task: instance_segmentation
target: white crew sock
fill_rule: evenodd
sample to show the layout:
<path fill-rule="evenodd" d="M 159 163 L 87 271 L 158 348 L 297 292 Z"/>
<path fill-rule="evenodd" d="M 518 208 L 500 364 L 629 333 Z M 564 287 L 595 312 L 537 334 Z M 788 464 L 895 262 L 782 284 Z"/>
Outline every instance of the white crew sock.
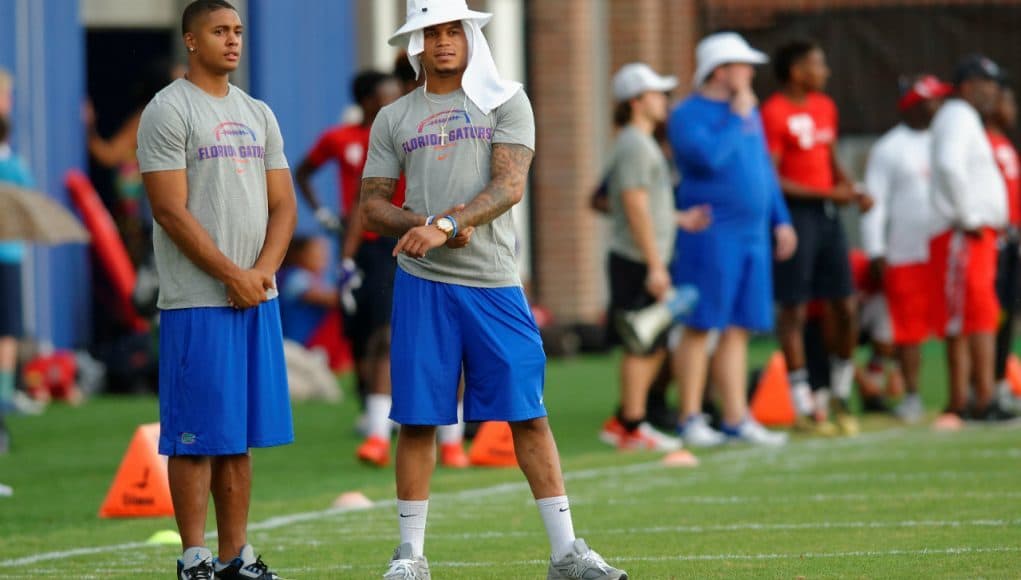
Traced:
<path fill-rule="evenodd" d="M 463 404 L 459 401 L 457 409 L 458 422 L 452 425 L 442 425 L 438 427 L 437 432 L 438 441 L 442 444 L 461 443 L 463 439 L 464 435 L 463 408 Z"/>
<path fill-rule="evenodd" d="M 212 554 L 210 550 L 203 546 L 198 546 L 194 547 L 190 547 L 183 552 L 181 559 L 184 569 L 188 569 L 193 567 L 206 560 L 212 562 Z"/>
<path fill-rule="evenodd" d="M 853 385 L 854 375 L 854 363 L 849 359 L 845 359 L 834 356 L 830 356 L 831 378 L 831 385 L 834 396 L 840 400 L 845 402 L 850 398 Z"/>
<path fill-rule="evenodd" d="M 397 499 L 397 505 L 399 516 L 400 539 L 401 543 L 411 543 L 413 556 L 420 556 L 424 554 L 424 545 L 426 524 L 429 500 L 403 500 Z"/>
<path fill-rule="evenodd" d="M 572 550 L 573 543 L 576 538 L 568 500 L 567 496 L 558 496 L 535 500 L 549 538 L 553 560 L 557 561 L 561 559 Z"/>
<path fill-rule="evenodd" d="M 806 369 L 802 368 L 788 372 L 788 381 L 791 387 L 791 393 L 796 411 L 799 416 L 811 416 L 814 410 L 812 392 L 808 380 L 808 374 Z"/>
<path fill-rule="evenodd" d="M 391 424 L 389 419 L 389 415 L 391 407 L 391 396 L 387 394 L 369 394 L 366 398 L 366 413 L 367 435 L 381 438 L 389 441 L 391 432 Z"/>

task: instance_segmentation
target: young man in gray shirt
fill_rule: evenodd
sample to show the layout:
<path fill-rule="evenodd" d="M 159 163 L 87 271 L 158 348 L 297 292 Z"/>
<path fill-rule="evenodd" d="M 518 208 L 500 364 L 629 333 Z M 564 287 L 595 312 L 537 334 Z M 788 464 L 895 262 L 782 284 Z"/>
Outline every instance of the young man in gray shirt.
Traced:
<path fill-rule="evenodd" d="M 229 83 L 228 75 L 237 68 L 242 46 L 242 26 L 236 10 L 224 0 L 196 0 L 183 11 L 182 29 L 189 60 L 188 74 L 159 92 L 142 113 L 138 135 L 138 158 L 155 219 L 154 248 L 160 283 L 160 453 L 168 456 L 169 483 L 184 554 L 177 565 L 179 580 L 240 578 L 272 580 L 277 578 L 247 544 L 246 533 L 252 476 L 249 449 L 291 443 L 293 434 L 275 279 L 296 222 L 296 203 L 279 127 L 270 109 Z M 210 492 L 215 504 L 220 559 L 215 563 L 203 537 Z"/>
<path fill-rule="evenodd" d="M 539 334 L 522 290 L 514 258 L 514 234 L 510 209 L 522 198 L 534 149 L 534 121 L 530 104 L 520 85 L 500 79 L 481 28 L 492 15 L 468 10 L 464 0 L 408 0 L 408 21 L 389 42 L 408 46 L 411 63 L 426 74 L 426 85 L 381 110 L 373 126 L 361 192 L 363 218 L 369 230 L 400 238 L 395 248 L 399 267 L 395 280 L 391 361 L 393 392 L 391 418 L 402 425 L 397 446 L 396 477 L 401 540 L 384 579 L 429 578 L 428 565 L 423 553 L 430 480 L 435 466 L 435 426 L 457 422 L 458 379 L 465 373 L 464 414 L 465 421 L 510 421 L 518 461 L 530 485 L 551 542 L 552 555 L 547 578 L 624 579 L 627 574 L 610 566 L 575 535 L 556 450 L 543 403 L 545 359 Z M 405 208 L 395 208 L 390 202 L 402 169 L 408 181 Z"/>
<path fill-rule="evenodd" d="M 672 258 L 677 228 L 696 231 L 708 225 L 710 218 L 707 207 L 697 207 L 681 212 L 675 210 L 672 178 L 669 164 L 654 136 L 655 129 L 667 119 L 668 92 L 678 85 L 674 77 L 660 77 L 645 63 L 631 63 L 622 67 L 614 76 L 613 89 L 616 101 L 615 122 L 621 128 L 615 141 L 607 174 L 607 185 L 612 228 L 607 270 L 610 293 L 610 336 L 612 343 L 621 342 L 616 324 L 626 313 L 639 310 L 665 298 L 672 286 L 668 267 Z M 666 360 L 666 334 L 665 330 L 647 352 L 626 345 L 620 368 L 620 406 L 616 415 L 607 420 L 600 434 L 601 440 L 622 449 L 673 451 L 681 447 L 680 439 L 658 432 L 646 420 L 646 403 L 649 390 Z"/>

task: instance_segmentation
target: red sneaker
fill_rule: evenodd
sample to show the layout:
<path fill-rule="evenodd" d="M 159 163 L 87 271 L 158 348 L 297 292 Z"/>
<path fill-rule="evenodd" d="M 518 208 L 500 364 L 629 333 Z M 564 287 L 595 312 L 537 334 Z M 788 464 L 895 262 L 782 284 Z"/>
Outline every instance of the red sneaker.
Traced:
<path fill-rule="evenodd" d="M 464 450 L 461 442 L 455 442 L 453 443 L 445 443 L 440 445 L 440 459 L 441 465 L 451 468 L 461 469 L 469 467 L 469 459 Z"/>
<path fill-rule="evenodd" d="M 621 440 L 628 434 L 625 428 L 619 421 L 615 415 L 605 422 L 599 436 L 600 440 L 615 447 L 621 446 Z"/>
<path fill-rule="evenodd" d="M 359 447 L 356 454 L 358 459 L 365 463 L 381 467 L 386 467 L 390 461 L 390 441 L 377 436 L 369 436 Z"/>

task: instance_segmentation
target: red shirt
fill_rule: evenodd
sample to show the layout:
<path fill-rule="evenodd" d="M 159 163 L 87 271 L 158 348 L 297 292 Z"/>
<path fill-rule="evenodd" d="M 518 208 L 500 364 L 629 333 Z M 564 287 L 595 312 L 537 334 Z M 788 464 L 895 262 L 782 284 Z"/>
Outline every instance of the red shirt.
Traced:
<path fill-rule="evenodd" d="M 838 115 L 835 104 L 829 97 L 821 93 L 810 93 L 803 104 L 794 103 L 781 93 L 776 93 L 763 104 L 761 112 L 768 145 L 771 153 L 779 158 L 779 175 L 804 186 L 827 191 L 831 190 L 835 183 L 832 164 L 831 149 L 837 138 Z"/>
<path fill-rule="evenodd" d="M 315 169 L 330 161 L 335 161 L 338 166 L 338 180 L 340 187 L 340 204 L 343 215 L 349 216 L 360 188 L 360 182 L 366 159 L 370 136 L 370 128 L 359 124 L 350 124 L 330 129 L 323 133 L 308 154 L 308 160 Z M 394 205 L 399 207 L 403 205 L 405 196 L 405 181 L 403 175 L 398 183 L 396 191 L 392 201 Z M 362 239 L 373 240 L 380 238 L 377 234 L 366 231 Z"/>
<path fill-rule="evenodd" d="M 1021 164 L 1016 150 L 1008 138 L 1002 134 L 987 131 L 987 135 L 993 149 L 994 157 L 1004 179 L 1006 185 L 1009 214 L 1009 223 L 1016 226 L 1021 225 Z"/>

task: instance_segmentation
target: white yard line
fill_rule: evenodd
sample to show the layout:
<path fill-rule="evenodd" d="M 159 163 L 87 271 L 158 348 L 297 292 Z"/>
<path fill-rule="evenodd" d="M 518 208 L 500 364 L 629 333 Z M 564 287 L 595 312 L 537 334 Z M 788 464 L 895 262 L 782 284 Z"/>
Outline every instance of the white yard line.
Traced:
<path fill-rule="evenodd" d="M 636 535 L 721 533 L 745 531 L 791 531 L 857 529 L 905 529 L 928 528 L 1021 527 L 1021 520 L 975 519 L 977 520 L 914 520 L 892 521 L 834 521 L 777 523 L 742 522 L 727 524 L 705 525 L 669 525 L 591 530 L 603 536 Z M 495 531 L 448 533 L 432 531 L 429 535 L 429 539 L 458 540 L 476 540 L 499 539 L 534 536 L 536 531 Z M 332 532 L 336 535 L 350 540 L 371 541 L 385 540 L 393 537 L 393 533 L 382 534 L 367 534 L 364 529 L 357 530 L 351 529 L 338 534 L 336 529 Z M 578 528 L 579 535 L 585 536 L 584 529 Z"/>
<path fill-rule="evenodd" d="M 912 550 L 900 549 L 868 551 L 820 552 L 783 553 L 686 554 L 665 556 L 635 556 L 613 557 L 613 563 L 632 562 L 713 561 L 724 561 L 737 560 L 742 561 L 800 559 L 848 558 L 902 556 L 933 556 L 999 553 L 1014 553 L 1021 552 L 1021 547 L 1014 546 L 981 547 L 958 547 Z M 432 568 L 450 567 L 457 568 L 492 567 L 494 562 L 448 562 L 436 561 L 431 563 Z M 547 560 L 523 560 L 514 562 L 500 562 L 499 566 L 520 566 L 546 564 Z"/>
<path fill-rule="evenodd" d="M 811 440 L 799 441 L 782 449 L 770 450 L 749 447 L 715 452 L 704 458 L 704 465 L 715 465 L 726 464 L 730 468 L 743 473 L 746 460 L 763 459 L 780 459 L 791 454 L 810 453 L 815 451 L 872 444 L 885 440 L 905 437 L 905 429 L 898 428 L 867 434 L 856 438 L 832 440 Z M 21 567 L 48 561 L 62 560 L 77 557 L 152 547 L 144 542 L 129 542 L 103 546 L 85 547 L 45 552 L 0 561 L 0 568 Z M 300 523 L 324 519 L 360 510 L 343 508 L 331 508 L 323 510 L 304 512 L 274 517 L 249 525 L 250 532 L 276 529 Z M 605 467 L 565 472 L 565 480 L 582 480 L 641 473 L 644 479 L 653 471 L 664 470 L 657 461 L 621 466 L 614 465 Z M 528 491 L 527 483 L 522 481 L 457 492 L 433 494 L 433 498 L 442 501 L 464 501 L 507 493 Z M 913 479 L 925 477 L 960 477 L 956 472 L 947 471 L 927 474 L 913 474 L 902 479 Z M 698 479 L 726 478 L 728 474 L 714 473 L 699 478 L 700 472 L 684 472 L 687 480 L 694 474 Z M 829 474 L 827 479 L 835 477 L 842 480 L 859 479 L 867 474 Z M 394 499 L 375 502 L 368 509 L 391 508 L 395 503 Z M 878 479 L 897 480 L 896 474 L 879 474 Z M 669 470 L 674 474 L 683 473 L 676 470 Z"/>

